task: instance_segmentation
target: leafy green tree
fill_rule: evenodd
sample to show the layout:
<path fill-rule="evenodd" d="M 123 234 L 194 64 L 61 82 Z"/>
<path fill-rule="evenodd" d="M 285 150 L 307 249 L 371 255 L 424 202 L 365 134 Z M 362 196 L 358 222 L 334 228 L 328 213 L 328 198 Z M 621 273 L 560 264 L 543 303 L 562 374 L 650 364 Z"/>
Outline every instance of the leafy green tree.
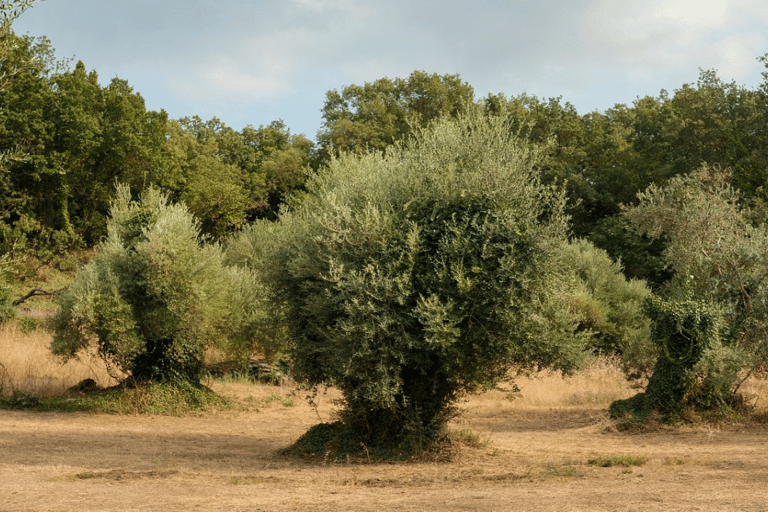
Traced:
<path fill-rule="evenodd" d="M 229 231 L 239 228 L 245 223 L 247 212 L 252 203 L 246 188 L 246 178 L 240 169 L 232 165 L 224 163 L 212 156 L 200 154 L 188 163 L 189 176 L 186 183 L 186 190 L 181 194 L 181 199 L 201 221 L 201 227 L 203 231 L 218 240 L 222 239 Z"/>
<path fill-rule="evenodd" d="M 0 17 L 2 20 L 3 27 L 7 27 L 25 11 L 33 5 L 37 0 L 12 0 L 8 1 L 4 1 L 0 2 Z"/>
<path fill-rule="evenodd" d="M 13 291 L 7 275 L 7 255 L 0 256 L 0 326 L 15 317 L 16 312 L 13 306 Z"/>
<path fill-rule="evenodd" d="M 347 151 L 359 154 L 371 151 L 382 151 L 390 145 L 408 136 L 414 128 L 426 126 L 429 122 L 444 116 L 456 116 L 465 110 L 474 100 L 474 89 L 457 75 L 439 75 L 415 71 L 406 79 L 394 79 L 384 78 L 362 85 L 348 85 L 340 91 L 335 90 L 329 91 L 322 111 L 324 123 L 317 137 L 322 160 L 326 160 L 334 152 Z"/>
<path fill-rule="evenodd" d="M 114 183 L 119 180 L 139 189 L 151 182 L 161 158 L 165 137 L 166 113 L 146 112 L 143 99 L 131 89 L 125 81 L 116 78 L 106 87 L 100 87 L 95 71 L 88 73 L 81 62 L 73 70 L 48 76 L 42 73 L 19 76 L 8 89 L 0 94 L 0 104 L 4 112 L 0 128 L 0 146 L 8 148 L 20 148 L 26 156 L 10 164 L 7 186 L 12 193 L 5 209 L 6 223 L 6 246 L 16 245 L 22 237 L 32 238 L 42 248 L 61 252 L 84 243 L 90 245 L 105 235 L 107 210 L 114 193 Z"/>
<path fill-rule="evenodd" d="M 275 121 L 266 126 L 261 126 L 257 129 L 250 126 L 243 129 L 241 133 L 246 145 L 254 151 L 254 160 L 253 169 L 249 172 L 262 176 L 267 202 L 251 214 L 250 219 L 266 217 L 275 218 L 282 204 L 297 193 L 302 191 L 314 158 L 314 144 L 302 135 L 294 135 L 282 121 Z"/>
<path fill-rule="evenodd" d="M 26 72 L 31 68 L 35 68 L 37 64 L 34 59 L 29 58 L 29 54 L 24 50 L 29 43 L 29 38 L 20 38 L 13 33 L 12 26 L 13 21 L 34 4 L 35 0 L 13 0 L 0 2 L 0 90 L 4 90 L 8 84 L 17 74 Z"/>
<path fill-rule="evenodd" d="M 339 422 L 313 429 L 295 449 L 313 451 L 311 439 L 331 435 L 339 452 L 360 450 L 364 446 L 388 455 L 408 454 L 430 446 L 439 438 L 461 394 L 491 387 L 517 369 L 545 367 L 572 371 L 582 358 L 584 337 L 574 333 L 576 326 L 568 313 L 563 285 L 569 271 L 554 257 L 567 232 L 563 192 L 540 184 L 533 167 L 541 155 L 513 136 L 502 118 L 489 119 L 477 111 L 454 120 L 444 119 L 417 133 L 414 140 L 379 153 L 339 156 L 308 182 L 308 197 L 292 212 L 283 212 L 276 224 L 261 222 L 241 236 L 251 237 L 254 256 L 242 257 L 242 239 L 240 259 L 253 265 L 272 287 L 276 302 L 284 304 L 283 314 L 293 341 L 294 376 L 308 385 L 337 385 L 345 396 Z"/>
<path fill-rule="evenodd" d="M 239 133 L 215 118 L 205 122 L 196 116 L 169 123 L 167 151 L 167 169 L 164 175 L 167 181 L 160 185 L 174 197 L 183 200 L 201 221 L 203 230 L 217 239 L 243 226 L 246 221 L 264 217 L 274 217 L 281 204 L 297 190 L 301 189 L 307 174 L 312 151 L 312 143 L 302 136 L 291 135 L 287 127 L 280 120 L 256 129 L 249 125 Z"/>
<path fill-rule="evenodd" d="M 765 122 L 768 118 L 768 53 L 758 59 L 767 70 L 762 72 L 763 82 L 755 93 L 756 103 L 756 115 L 750 116 L 750 121 L 747 125 L 748 133 L 752 134 L 754 138 L 749 148 L 751 158 L 755 167 L 752 175 L 745 174 L 748 179 L 742 179 L 738 181 L 740 187 L 748 198 L 758 198 L 763 201 L 767 200 L 768 184 L 763 182 L 766 178 L 765 169 L 768 169 L 768 122 Z"/>
<path fill-rule="evenodd" d="M 0 233 L 2 237 L 2 252 L 14 254 L 22 249 L 27 249 L 29 238 L 41 245 L 47 245 L 53 230 L 43 225 L 32 210 L 32 199 L 23 188 L 18 186 L 19 176 L 13 171 L 22 165 L 27 165 L 41 146 L 29 129 L 30 124 L 42 125 L 42 106 L 50 95 L 47 86 L 47 70 L 43 64 L 46 60 L 45 55 L 52 51 L 47 41 L 17 36 L 9 30 L 2 34 L 4 51 L 11 54 L 2 63 L 4 77 L 0 93 L 0 150 L 3 156 L 0 160 Z"/>
<path fill-rule="evenodd" d="M 227 233 L 242 226 L 257 202 L 264 200 L 254 196 L 254 182 L 241 166 L 248 161 L 248 151 L 237 132 L 223 125 L 215 118 L 206 123 L 195 117 L 169 122 L 167 148 L 169 154 L 173 155 L 164 189 L 186 204 L 194 215 L 200 220 L 203 231 L 218 240 L 222 239 Z"/>
<path fill-rule="evenodd" d="M 666 301 L 655 297 L 646 301 L 646 308 L 653 325 L 652 339 L 657 344 L 660 353 L 645 391 L 627 399 L 615 401 L 609 409 L 613 418 L 622 418 L 630 415 L 636 420 L 645 420 L 655 414 L 668 421 L 680 419 L 688 409 L 700 410 L 720 407 L 723 411 L 728 398 L 732 397 L 732 384 L 738 377 L 739 366 L 732 357 L 732 350 L 723 344 L 725 327 L 723 311 L 713 304 L 694 300 Z"/>
<path fill-rule="evenodd" d="M 630 129 L 628 140 L 634 150 L 623 173 L 636 191 L 641 191 L 653 183 L 662 184 L 673 177 L 693 172 L 703 164 L 733 169 L 734 185 L 750 198 L 762 184 L 761 178 L 764 159 L 758 158 L 766 141 L 759 135 L 761 126 L 765 124 L 765 114 L 759 110 L 761 102 L 757 93 L 736 84 L 723 82 L 713 70 L 701 71 L 697 84 L 684 84 L 671 95 L 662 90 L 660 96 L 637 99 L 632 108 L 625 108 L 620 120 Z M 623 196 L 620 203 L 635 203 L 634 198 Z"/>
<path fill-rule="evenodd" d="M 621 204 L 636 204 L 636 194 L 653 183 L 662 184 L 675 176 L 692 172 L 704 163 L 733 169 L 734 185 L 741 190 L 745 200 L 764 199 L 766 156 L 766 115 L 764 90 L 752 91 L 736 84 L 722 82 L 714 71 L 702 71 L 696 84 L 685 84 L 671 94 L 662 90 L 658 96 L 639 98 L 631 106 L 619 105 L 605 111 L 579 115 L 573 106 L 554 98 L 545 101 L 526 94 L 510 98 L 494 94 L 485 99 L 485 108 L 491 114 L 508 116 L 514 131 L 533 142 L 548 143 L 548 155 L 541 165 L 543 178 L 566 184 L 575 235 L 588 237 L 610 252 L 625 243 L 626 237 L 616 240 L 609 239 L 617 222 L 603 220 L 620 213 Z M 611 252 L 613 257 L 630 255 Z"/>
<path fill-rule="evenodd" d="M 672 278 L 673 274 L 666 261 L 663 254 L 666 247 L 666 240 L 665 236 L 657 237 L 651 237 L 638 232 L 636 226 L 622 214 L 617 214 L 602 219 L 596 223 L 589 234 L 588 239 L 598 247 L 607 251 L 614 260 L 620 261 L 625 275 L 631 279 L 636 279 L 645 281 L 652 291 L 657 291 L 662 287 Z"/>
<path fill-rule="evenodd" d="M 222 248 L 202 242 L 197 221 L 182 204 L 171 205 L 156 188 L 147 189 L 139 202 L 132 201 L 128 186 L 120 185 L 111 210 L 108 238 L 98 246 L 94 259 L 81 270 L 60 300 L 60 310 L 54 321 L 53 353 L 68 359 L 95 342 L 104 360 L 126 374 L 132 382 L 159 381 L 184 381 L 198 384 L 205 349 L 213 346 L 234 351 L 250 349 L 254 342 L 250 335 L 260 320 L 259 297 L 253 274 L 246 270 L 224 266 Z"/>
<path fill-rule="evenodd" d="M 12 0 L 0 3 L 0 16 L 2 20 L 0 24 L 0 94 L 4 93 L 20 78 L 33 77 L 40 78 L 46 71 L 45 64 L 53 60 L 49 43 L 44 37 L 36 40 L 27 36 L 17 36 L 12 29 L 12 22 L 33 4 L 34 0 Z M 12 243 L 0 243 L 0 250 L 6 254 L 13 251 L 18 242 L 25 245 L 29 223 L 38 224 L 33 220 L 23 216 L 21 224 L 14 227 L 8 223 L 25 205 L 27 199 L 16 191 L 12 183 L 9 166 L 27 158 L 26 140 L 22 137 L 15 137 L 0 145 L 0 238 L 3 242 L 12 241 Z M 0 118 L 6 115 L 6 108 L 0 102 Z"/>
<path fill-rule="evenodd" d="M 743 381 L 739 374 L 765 370 L 768 366 L 768 293 L 765 280 L 768 275 L 768 233 L 764 225 L 754 226 L 749 223 L 744 210 L 739 204 L 739 192 L 730 186 L 731 174 L 719 168 L 704 166 L 692 174 L 673 178 L 664 187 L 652 186 L 639 196 L 641 202 L 624 213 L 641 232 L 655 238 L 665 236 L 666 245 L 663 255 L 674 276 L 659 292 L 667 301 L 651 309 L 655 322 L 655 341 L 664 349 L 660 361 L 676 350 L 695 350 L 695 356 L 674 374 L 694 381 L 679 384 L 680 389 L 685 389 L 685 402 L 696 406 L 726 409 Z M 660 412 L 668 416 L 672 409 L 666 408 Z M 687 345 L 678 347 L 686 338 L 691 340 Z M 672 403 L 680 405 L 682 394 Z"/>
<path fill-rule="evenodd" d="M 488 96 L 484 101 L 484 108 L 489 115 L 507 117 L 513 132 L 532 142 L 546 146 L 546 156 L 537 167 L 546 183 L 559 183 L 565 185 L 568 195 L 568 211 L 572 219 L 572 229 L 575 235 L 584 237 L 591 233 L 596 223 L 605 217 L 619 213 L 619 205 L 623 202 L 632 200 L 639 189 L 631 176 L 632 148 L 628 140 L 631 131 L 624 122 L 624 110 L 619 106 L 604 113 L 592 112 L 582 117 L 570 103 L 562 104 L 560 98 L 541 99 L 527 94 L 509 98 L 500 94 Z"/>

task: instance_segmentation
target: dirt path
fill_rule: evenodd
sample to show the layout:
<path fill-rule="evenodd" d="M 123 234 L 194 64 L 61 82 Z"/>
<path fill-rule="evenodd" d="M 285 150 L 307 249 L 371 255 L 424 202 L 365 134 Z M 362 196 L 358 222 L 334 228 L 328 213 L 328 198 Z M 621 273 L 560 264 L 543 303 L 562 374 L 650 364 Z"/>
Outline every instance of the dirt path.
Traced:
<path fill-rule="evenodd" d="M 586 407 L 507 409 L 469 402 L 467 414 L 453 428 L 470 430 L 489 442 L 478 448 L 463 447 L 454 463 L 308 465 L 275 457 L 275 450 L 288 445 L 319 420 L 316 413 L 302 401 L 289 408 L 275 401 L 256 410 L 212 413 L 196 417 L 118 416 L 0 411 L 0 510 L 5 511 L 273 511 L 410 510 L 438 511 L 701 510 L 763 511 L 768 509 L 768 427 L 756 425 L 714 431 L 704 428 L 686 431 L 670 430 L 641 434 L 606 432 L 603 411 Z M 600 468 L 586 463 L 591 457 L 632 454 L 650 459 L 644 466 Z M 254 400 L 261 400 L 270 389 L 253 388 Z M 329 413 L 327 405 L 319 411 L 325 422 Z"/>

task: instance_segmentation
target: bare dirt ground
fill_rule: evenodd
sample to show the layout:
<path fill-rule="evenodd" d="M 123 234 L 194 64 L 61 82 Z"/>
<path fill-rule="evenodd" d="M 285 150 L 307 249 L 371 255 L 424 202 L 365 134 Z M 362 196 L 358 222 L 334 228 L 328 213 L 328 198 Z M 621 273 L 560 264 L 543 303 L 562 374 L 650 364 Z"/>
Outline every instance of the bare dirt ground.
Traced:
<path fill-rule="evenodd" d="M 464 404 L 466 412 L 451 428 L 474 432 L 482 442 L 473 447 L 463 445 L 452 462 L 311 464 L 278 457 L 275 451 L 292 443 L 312 425 L 330 419 L 332 408 L 329 398 L 324 396 L 317 411 L 297 397 L 292 407 L 267 398 L 276 394 L 289 397 L 291 389 L 239 384 L 215 384 L 213 389 L 242 403 L 240 408 L 183 417 L 128 416 L 0 411 L 0 511 L 340 511 L 347 510 L 468 511 L 543 511 L 768 510 L 768 426 L 755 423 L 744 426 L 667 428 L 641 433 L 616 432 L 606 419 L 605 407 L 574 395 L 574 405 L 548 406 L 508 399 L 498 390 L 473 398 Z M 643 466 L 602 468 L 587 463 L 593 456 L 643 456 L 649 460 Z"/>

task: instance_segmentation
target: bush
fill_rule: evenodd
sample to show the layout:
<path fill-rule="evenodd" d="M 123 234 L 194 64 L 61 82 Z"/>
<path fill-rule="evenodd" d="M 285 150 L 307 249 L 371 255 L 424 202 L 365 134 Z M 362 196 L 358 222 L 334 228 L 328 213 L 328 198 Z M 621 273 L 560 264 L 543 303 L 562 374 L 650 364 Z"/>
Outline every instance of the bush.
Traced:
<path fill-rule="evenodd" d="M 569 371 L 579 363 L 584 345 L 570 322 L 561 285 L 566 274 L 553 257 L 566 232 L 562 192 L 540 184 L 533 169 L 538 157 L 537 151 L 515 139 L 503 122 L 470 115 L 457 122 L 445 120 L 422 132 L 410 143 L 393 147 L 383 155 L 340 156 L 309 182 L 309 196 L 292 212 L 282 214 L 277 224 L 262 222 L 251 227 L 230 245 L 235 260 L 255 266 L 270 284 L 294 343 L 292 352 L 295 377 L 310 386 L 335 385 L 344 392 L 337 446 L 365 446 L 389 455 L 414 453 L 433 445 L 453 412 L 453 405 L 463 393 L 491 387 L 515 370 L 545 366 Z M 336 426 L 322 432 L 337 432 Z"/>
<path fill-rule="evenodd" d="M 138 202 L 132 201 L 128 187 L 119 186 L 111 211 L 106 242 L 97 247 L 95 258 L 81 270 L 60 300 L 60 312 L 54 320 L 53 353 L 69 359 L 94 341 L 101 356 L 136 381 L 175 381 L 199 382 L 203 353 L 207 347 L 214 346 L 230 351 L 237 349 L 246 352 L 253 340 L 253 325 L 258 322 L 260 299 L 253 274 L 245 269 L 225 266 L 221 248 L 200 238 L 198 224 L 183 205 L 170 205 L 156 189 L 147 190 Z"/>
<path fill-rule="evenodd" d="M 16 313 L 12 303 L 13 303 L 13 288 L 6 282 L 5 277 L 0 274 L 0 325 L 4 324 L 15 317 Z"/>
<path fill-rule="evenodd" d="M 601 219 L 587 237 L 598 247 L 607 251 L 611 258 L 621 261 L 624 274 L 631 279 L 643 279 L 653 291 L 658 290 L 673 277 L 673 273 L 663 255 L 666 245 L 666 237 L 660 237 L 654 238 L 638 233 L 636 226 L 622 214 L 619 214 Z"/>
<path fill-rule="evenodd" d="M 563 245 L 562 256 L 564 265 L 573 270 L 576 280 L 573 286 L 570 309 L 579 325 L 579 329 L 591 333 L 590 347 L 594 352 L 618 355 L 624 372 L 631 380 L 650 376 L 659 351 L 651 340 L 651 325 L 643 305 L 645 301 L 652 294 L 643 281 L 626 279 L 623 274 L 621 263 L 612 261 L 605 251 L 597 248 L 585 240 L 577 240 Z"/>

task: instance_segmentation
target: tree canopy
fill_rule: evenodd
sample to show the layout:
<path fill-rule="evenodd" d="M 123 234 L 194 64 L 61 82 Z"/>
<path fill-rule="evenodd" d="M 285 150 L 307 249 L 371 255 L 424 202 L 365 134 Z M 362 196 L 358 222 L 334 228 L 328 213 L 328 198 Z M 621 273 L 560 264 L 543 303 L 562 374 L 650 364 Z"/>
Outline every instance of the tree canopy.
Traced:
<path fill-rule="evenodd" d="M 198 223 L 183 204 L 171 205 L 157 189 L 149 188 L 138 201 L 132 200 L 129 187 L 120 185 L 110 211 L 107 239 L 97 247 L 95 257 L 81 270 L 60 300 L 60 310 L 54 321 L 53 353 L 70 359 L 94 342 L 103 359 L 134 382 L 159 381 L 179 381 L 199 383 L 205 349 L 213 346 L 229 352 L 247 352 L 255 342 L 250 336 L 261 312 L 255 279 L 250 271 L 225 265 L 223 252 L 218 245 L 208 244 L 201 240 Z"/>
<path fill-rule="evenodd" d="M 743 375 L 768 369 L 768 259 L 768 232 L 765 225 L 753 225 L 743 207 L 739 205 L 739 192 L 730 185 L 732 173 L 717 167 L 705 166 L 690 174 L 674 177 L 663 187 L 653 185 L 639 196 L 639 204 L 626 210 L 624 214 L 642 232 L 653 238 L 664 237 L 667 241 L 663 256 L 673 273 L 671 278 L 658 292 L 658 298 L 648 306 L 654 322 L 654 338 L 662 350 L 647 392 L 649 402 L 637 399 L 630 404 L 636 413 L 656 409 L 666 416 L 677 415 L 685 407 L 727 409 L 743 380 Z M 670 396 L 669 389 L 677 390 Z"/>
<path fill-rule="evenodd" d="M 148 346 L 176 346 L 175 335 L 153 330 L 161 322 L 184 333 L 183 315 L 168 305 L 177 299 L 153 294 L 148 282 L 191 271 L 192 259 L 217 260 L 210 273 L 229 283 L 227 264 L 256 269 L 253 287 L 242 294 L 256 306 L 221 306 L 233 318 L 240 315 L 241 334 L 220 339 L 274 339 L 279 346 L 291 335 L 295 374 L 310 385 L 334 384 L 344 389 L 343 425 L 379 425 L 395 438 L 417 433 L 429 439 L 450 413 L 451 405 L 462 392 L 483 388 L 513 370 L 540 366 L 569 370 L 581 355 L 581 350 L 616 353 L 630 378 L 660 374 L 651 389 L 665 389 L 677 377 L 687 381 L 664 397 L 669 411 L 683 403 L 725 403 L 734 396 L 744 374 L 764 370 L 766 362 L 762 256 L 767 250 L 764 224 L 768 223 L 768 70 L 756 90 L 722 81 L 714 70 L 701 70 L 698 81 L 586 115 L 558 97 L 494 94 L 475 100 L 473 88 L 458 75 L 414 71 L 407 78 L 384 78 L 327 92 L 316 142 L 293 133 L 281 119 L 236 130 L 215 117 L 170 119 L 164 111 L 148 111 L 141 95 L 123 79 L 101 80 L 82 63 L 57 62 L 48 39 L 16 35 L 11 22 L 33 3 L 29 0 L 0 1 L 0 261 L 54 264 L 75 249 L 96 248 L 96 255 L 63 303 L 70 316 L 83 297 L 101 297 L 81 325 L 59 338 L 55 350 L 70 357 L 86 341 L 98 340 L 105 355 L 142 379 L 178 364 L 193 377 L 200 345 L 189 332 L 182 335 L 185 356 L 163 355 Z M 161 244 L 182 243 L 155 233 L 156 219 L 170 215 L 188 244 L 172 249 L 197 257 L 171 259 Z M 123 211 L 144 211 L 139 246 L 117 235 Z M 695 338 L 697 359 L 668 365 L 661 356 Z M 162 276 L 150 273 L 166 264 L 175 271 Z M 146 299 L 158 309 L 157 319 L 144 310 Z M 0 306 L 8 303 L 8 288 L 0 286 Z M 757 59 L 768 68 L 768 54 Z"/>
<path fill-rule="evenodd" d="M 453 120 L 443 119 L 415 133 L 414 139 L 379 153 L 339 156 L 308 182 L 308 198 L 293 211 L 282 214 L 276 224 L 260 222 L 241 236 L 250 237 L 257 254 L 247 259 L 268 282 L 276 300 L 284 302 L 284 317 L 293 341 L 292 355 L 294 376 L 309 385 L 337 385 L 345 396 L 340 428 L 359 443 L 387 450 L 410 443 L 406 453 L 434 442 L 450 415 L 451 407 L 463 392 L 491 387 L 514 369 L 546 367 L 571 371 L 582 357 L 582 341 L 561 302 L 550 300 L 566 272 L 554 262 L 553 249 L 566 235 L 567 220 L 562 211 L 564 194 L 541 183 L 533 169 L 539 152 L 513 136 L 503 119 L 489 119 L 478 111 Z"/>
<path fill-rule="evenodd" d="M 474 101 L 474 89 L 457 75 L 446 75 L 428 74 L 422 71 L 414 71 L 407 79 L 383 78 L 361 86 L 352 84 L 339 90 L 328 91 L 322 111 L 324 123 L 317 137 L 322 157 L 327 159 L 333 152 L 351 152 L 359 154 L 370 151 L 380 151 L 411 134 L 415 128 L 426 126 L 429 122 L 444 116 L 455 117 Z"/>

